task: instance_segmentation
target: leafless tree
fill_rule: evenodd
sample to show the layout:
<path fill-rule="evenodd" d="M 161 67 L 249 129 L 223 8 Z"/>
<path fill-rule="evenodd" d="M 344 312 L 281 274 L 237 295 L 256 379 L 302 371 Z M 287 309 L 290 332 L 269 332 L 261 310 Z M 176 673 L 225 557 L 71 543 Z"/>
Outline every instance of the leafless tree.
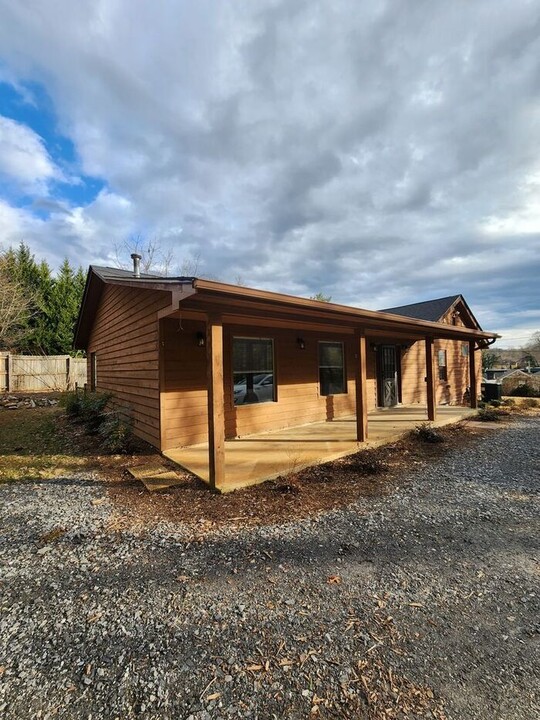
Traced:
<path fill-rule="evenodd" d="M 22 328 L 29 315 L 32 302 L 32 298 L 25 292 L 22 286 L 17 280 L 10 276 L 5 256 L 0 255 L 0 347 L 8 349 L 14 345 L 22 332 Z"/>
<path fill-rule="evenodd" d="M 164 276 L 168 275 L 174 260 L 174 255 L 172 249 L 164 249 L 157 238 L 145 239 L 140 235 L 134 235 L 123 242 L 114 246 L 115 254 L 115 261 L 118 267 L 124 269 L 130 269 L 130 257 L 132 253 L 138 253 L 141 257 L 141 271 L 144 273 L 151 273 Z"/>

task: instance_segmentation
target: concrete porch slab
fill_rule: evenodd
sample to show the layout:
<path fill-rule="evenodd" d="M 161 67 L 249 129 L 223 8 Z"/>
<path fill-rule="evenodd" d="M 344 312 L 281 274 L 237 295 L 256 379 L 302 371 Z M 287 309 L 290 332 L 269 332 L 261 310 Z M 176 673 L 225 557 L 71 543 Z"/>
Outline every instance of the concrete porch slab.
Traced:
<path fill-rule="evenodd" d="M 225 484 L 218 490 L 228 492 L 292 473 L 306 467 L 330 461 L 353 453 L 362 448 L 375 447 L 395 440 L 418 424 L 427 421 L 427 413 L 423 407 L 409 406 L 374 411 L 368 414 L 369 442 L 361 443 L 356 442 L 356 423 L 354 417 L 339 418 L 329 422 L 319 422 L 227 440 L 225 444 Z M 209 483 L 208 454 L 208 443 L 168 450 L 163 454 L 204 481 Z M 472 415 L 477 411 L 464 407 L 445 406 L 437 408 L 437 421 L 431 424 L 436 427 L 456 422 Z"/>

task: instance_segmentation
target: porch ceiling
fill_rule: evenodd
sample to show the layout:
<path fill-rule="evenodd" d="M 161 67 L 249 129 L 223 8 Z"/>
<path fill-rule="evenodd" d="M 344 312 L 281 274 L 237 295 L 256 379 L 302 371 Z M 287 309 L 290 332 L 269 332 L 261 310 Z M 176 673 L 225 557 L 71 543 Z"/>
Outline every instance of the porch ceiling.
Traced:
<path fill-rule="evenodd" d="M 360 443 L 356 442 L 356 420 L 353 416 L 326 422 L 319 422 L 225 441 L 225 482 L 218 490 L 226 492 L 252 485 L 356 452 L 359 448 L 369 448 L 391 442 L 420 423 L 427 420 L 426 409 L 421 406 L 409 406 L 376 411 L 369 413 L 370 442 Z M 208 483 L 209 479 L 208 444 L 204 443 L 188 447 L 168 450 L 164 455 Z M 444 406 L 438 408 L 437 421 L 432 425 L 441 426 L 468 417 L 476 411 L 464 407 Z"/>

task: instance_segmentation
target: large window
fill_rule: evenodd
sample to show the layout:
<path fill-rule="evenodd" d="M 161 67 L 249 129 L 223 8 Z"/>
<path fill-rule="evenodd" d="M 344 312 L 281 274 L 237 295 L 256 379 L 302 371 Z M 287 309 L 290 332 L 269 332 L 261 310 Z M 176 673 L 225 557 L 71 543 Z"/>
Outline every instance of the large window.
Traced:
<path fill-rule="evenodd" d="M 319 342 L 319 370 L 320 394 L 323 396 L 346 393 L 343 343 L 339 342 Z"/>
<path fill-rule="evenodd" d="M 438 350 L 438 372 L 439 380 L 443 381 L 447 380 L 447 350 Z"/>
<path fill-rule="evenodd" d="M 275 401 L 273 349 L 273 340 L 263 338 L 233 338 L 233 365 L 234 405 L 240 405 Z"/>

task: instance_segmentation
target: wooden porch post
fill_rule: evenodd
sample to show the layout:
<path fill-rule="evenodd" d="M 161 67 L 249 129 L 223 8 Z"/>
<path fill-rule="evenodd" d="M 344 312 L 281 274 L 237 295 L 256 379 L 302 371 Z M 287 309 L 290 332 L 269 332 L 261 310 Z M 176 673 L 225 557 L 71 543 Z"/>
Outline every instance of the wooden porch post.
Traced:
<path fill-rule="evenodd" d="M 209 469 L 209 480 L 211 488 L 215 490 L 223 484 L 225 477 L 225 436 L 224 403 L 223 356 L 223 330 L 221 317 L 216 315 L 209 315 L 207 322 L 207 337 L 206 341 L 207 355 L 208 414 Z"/>
<path fill-rule="evenodd" d="M 475 340 L 469 340 L 469 374 L 470 396 L 470 404 L 471 408 L 476 409 L 478 406 L 478 392 L 476 371 L 475 352 Z"/>
<path fill-rule="evenodd" d="M 367 364 L 366 339 L 364 329 L 357 329 L 355 332 L 355 343 L 357 360 L 355 369 L 356 391 L 356 416 L 357 438 L 358 442 L 365 442 L 368 437 L 368 422 L 367 399 L 367 374 L 366 370 Z"/>
<path fill-rule="evenodd" d="M 427 403 L 428 419 L 431 421 L 435 421 L 436 417 L 436 394 L 433 361 L 433 337 L 425 337 L 425 344 L 426 370 L 427 396 Z"/>

